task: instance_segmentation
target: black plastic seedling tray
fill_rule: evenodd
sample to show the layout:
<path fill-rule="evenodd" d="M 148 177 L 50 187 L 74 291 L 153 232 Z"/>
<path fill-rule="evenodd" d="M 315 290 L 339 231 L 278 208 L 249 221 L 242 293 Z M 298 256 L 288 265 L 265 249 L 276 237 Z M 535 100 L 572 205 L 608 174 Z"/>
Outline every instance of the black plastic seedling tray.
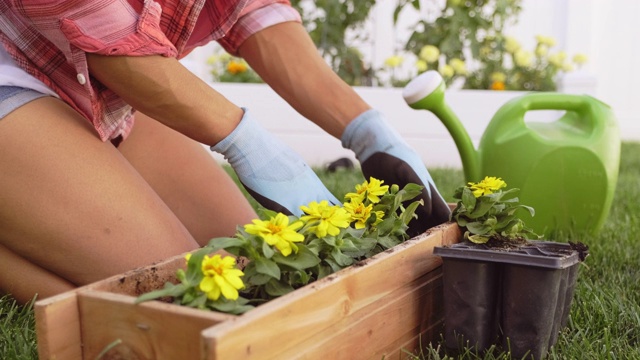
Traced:
<path fill-rule="evenodd" d="M 573 249 L 570 244 L 544 241 L 531 241 L 527 244 L 513 249 L 498 249 L 467 242 L 434 249 L 434 253 L 443 258 L 443 268 L 445 315 L 445 343 L 448 348 L 455 349 L 470 347 L 483 351 L 495 344 L 501 344 L 504 349 L 510 351 L 514 358 L 530 357 L 540 359 L 545 357 L 550 347 L 555 344 L 560 330 L 566 325 L 575 288 L 578 271 L 577 264 L 581 261 L 579 252 Z"/>

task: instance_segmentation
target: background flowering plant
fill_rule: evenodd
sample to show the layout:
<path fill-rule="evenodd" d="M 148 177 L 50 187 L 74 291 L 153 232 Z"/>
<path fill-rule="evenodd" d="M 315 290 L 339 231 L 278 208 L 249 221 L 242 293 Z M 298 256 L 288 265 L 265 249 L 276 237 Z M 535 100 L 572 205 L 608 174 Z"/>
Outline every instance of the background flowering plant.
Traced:
<path fill-rule="evenodd" d="M 519 204 L 519 199 L 513 195 L 519 190 L 515 188 L 503 190 L 507 185 L 502 179 L 494 177 L 486 177 L 478 183 L 469 182 L 466 186 L 459 187 L 454 194 L 454 198 L 458 200 L 457 204 L 451 215 L 451 219 L 461 227 L 465 229 L 464 238 L 474 243 L 483 244 L 493 240 L 497 242 L 521 243 L 532 237 L 539 238 L 531 229 L 527 228 L 522 220 L 515 215 L 516 210 L 525 208 L 533 217 L 535 213 L 533 208 Z"/>
<path fill-rule="evenodd" d="M 345 194 L 345 203 L 338 205 L 330 204 L 326 201 L 313 202 L 301 208 L 305 214 L 299 217 L 263 210 L 259 218 L 239 228 L 234 237 L 212 239 L 207 246 L 187 256 L 187 270 L 177 270 L 177 284 L 167 283 L 164 288 L 140 296 L 136 302 L 169 297 L 177 304 L 203 309 L 207 309 L 236 314 L 243 313 L 259 304 L 280 296 L 394 246 L 409 238 L 406 232 L 410 220 L 414 218 L 416 208 L 422 204 L 422 200 L 413 201 L 421 192 L 422 186 L 410 184 L 401 189 L 396 185 L 389 186 L 374 178 L 357 185 L 354 192 Z M 236 262 L 236 258 L 247 264 L 241 270 Z M 222 255 L 221 252 L 233 255 Z"/>
<path fill-rule="evenodd" d="M 210 56 L 207 60 L 207 64 L 210 68 L 210 72 L 212 76 L 212 80 L 218 82 L 229 82 L 252 83 L 261 83 L 263 82 L 259 75 L 250 67 L 244 59 L 234 57 L 225 52 L 221 52 Z"/>
<path fill-rule="evenodd" d="M 516 39 L 504 34 L 505 26 L 516 22 L 521 9 L 521 0 L 497 0 L 475 1 L 448 0 L 441 5 L 431 5 L 434 9 L 434 18 L 426 17 L 418 21 L 409 39 L 404 46 L 404 54 L 393 55 L 382 70 L 392 74 L 390 82 L 391 86 L 403 86 L 407 81 L 428 70 L 438 70 L 448 86 L 455 83 L 467 89 L 513 90 L 528 91 L 556 91 L 558 75 L 572 71 L 574 67 L 583 65 L 587 60 L 585 55 L 577 54 L 570 59 L 566 53 L 561 51 L 552 51 L 557 42 L 551 37 L 538 35 L 533 50 L 525 50 Z M 397 76 L 399 66 L 404 58 L 415 58 L 415 64 L 412 73 L 405 73 L 403 78 Z M 398 2 L 396 16 L 406 7 L 421 8 L 420 1 L 403 0 Z"/>

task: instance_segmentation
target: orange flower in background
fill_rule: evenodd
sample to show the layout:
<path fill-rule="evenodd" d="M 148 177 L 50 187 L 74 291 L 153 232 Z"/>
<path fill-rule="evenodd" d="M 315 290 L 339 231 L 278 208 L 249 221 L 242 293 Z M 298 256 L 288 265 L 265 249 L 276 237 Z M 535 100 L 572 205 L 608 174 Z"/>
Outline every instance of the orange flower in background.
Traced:
<path fill-rule="evenodd" d="M 495 81 L 491 83 L 490 89 L 493 90 L 501 91 L 505 90 L 505 83 L 501 81 Z"/>
<path fill-rule="evenodd" d="M 236 75 L 234 74 L 242 73 L 246 71 L 247 71 L 248 67 L 245 63 L 231 60 L 227 65 L 227 71 L 230 73 Z"/>

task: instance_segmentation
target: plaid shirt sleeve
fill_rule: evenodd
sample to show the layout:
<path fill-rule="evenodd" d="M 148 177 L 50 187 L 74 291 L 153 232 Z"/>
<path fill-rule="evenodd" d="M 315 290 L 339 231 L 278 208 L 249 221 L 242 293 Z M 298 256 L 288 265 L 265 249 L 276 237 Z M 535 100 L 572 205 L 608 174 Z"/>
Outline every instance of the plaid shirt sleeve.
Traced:
<path fill-rule="evenodd" d="M 300 14 L 291 6 L 289 1 L 285 0 L 255 0 L 249 2 L 240 15 L 239 19 L 223 38 L 217 40 L 220 45 L 228 52 L 233 55 L 238 55 L 238 49 L 244 41 L 252 35 L 268 27 L 281 23 L 290 21 L 301 22 Z"/>
<path fill-rule="evenodd" d="M 153 1 L 145 1 L 141 9 L 134 9 L 126 0 L 83 0 L 65 1 L 63 7 L 54 2 L 38 0 L 14 0 L 20 5 L 15 7 L 28 22 L 35 29 L 65 53 L 69 60 L 73 60 L 75 47 L 80 51 L 109 55 L 125 55 L 134 56 L 139 55 L 160 54 L 166 56 L 177 56 L 177 51 L 174 45 L 165 35 L 160 27 L 160 20 L 162 12 L 161 6 Z"/>

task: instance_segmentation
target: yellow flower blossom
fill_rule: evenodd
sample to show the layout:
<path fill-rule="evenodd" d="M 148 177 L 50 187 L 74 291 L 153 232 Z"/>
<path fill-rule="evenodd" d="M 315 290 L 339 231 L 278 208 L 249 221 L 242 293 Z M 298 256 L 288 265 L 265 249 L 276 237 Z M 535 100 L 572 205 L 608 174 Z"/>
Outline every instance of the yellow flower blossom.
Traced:
<path fill-rule="evenodd" d="M 361 229 L 366 227 L 366 224 L 372 214 L 375 214 L 376 219 L 373 225 L 379 224 L 383 219 L 384 215 L 384 211 L 373 211 L 373 204 L 366 205 L 362 202 L 358 201 L 357 199 L 353 199 L 352 201 L 344 204 L 344 209 L 348 212 L 351 217 L 351 222 L 355 222 L 355 229 Z"/>
<path fill-rule="evenodd" d="M 419 58 L 427 62 L 428 63 L 432 63 L 437 61 L 440 55 L 440 52 L 438 48 L 432 45 L 426 45 L 420 49 Z"/>
<path fill-rule="evenodd" d="M 227 71 L 232 74 L 237 74 L 242 73 L 247 71 L 248 67 L 244 62 L 231 60 L 227 65 Z"/>
<path fill-rule="evenodd" d="M 418 71 L 419 72 L 421 73 L 427 71 L 428 69 L 428 65 L 426 61 L 421 59 L 420 59 L 416 61 L 416 67 Z"/>
<path fill-rule="evenodd" d="M 588 57 L 584 54 L 580 53 L 573 55 L 573 59 L 572 59 L 575 64 L 579 66 L 583 65 L 588 61 Z"/>
<path fill-rule="evenodd" d="M 510 53 L 513 54 L 521 48 L 521 44 L 515 38 L 510 36 L 506 36 L 505 39 L 505 50 Z"/>
<path fill-rule="evenodd" d="M 535 51 L 535 55 L 538 57 L 543 57 L 547 55 L 549 50 L 549 48 L 547 45 L 543 44 L 540 44 L 536 46 Z"/>
<path fill-rule="evenodd" d="M 385 60 L 384 65 L 391 68 L 395 68 L 399 66 L 403 63 L 404 59 L 403 57 L 398 55 L 393 55 L 395 56 L 391 56 Z"/>
<path fill-rule="evenodd" d="M 492 50 L 491 47 L 487 46 L 482 46 L 479 51 L 480 58 L 486 58 L 492 54 Z"/>
<path fill-rule="evenodd" d="M 505 90 L 505 83 L 501 81 L 495 81 L 491 83 L 490 88 L 492 90 L 501 91 Z"/>
<path fill-rule="evenodd" d="M 557 67 L 561 68 L 566 58 L 566 53 L 564 52 L 560 52 L 553 54 L 549 55 L 548 59 L 547 59 L 549 63 Z"/>
<path fill-rule="evenodd" d="M 514 61 L 517 66 L 523 67 L 527 67 L 531 66 L 532 62 L 532 53 L 528 51 L 522 50 L 518 50 L 514 55 Z"/>
<path fill-rule="evenodd" d="M 550 36 L 538 35 L 535 37 L 538 44 L 540 44 L 545 45 L 549 47 L 552 47 L 556 45 L 556 39 Z"/>
<path fill-rule="evenodd" d="M 213 65 L 217 62 L 219 61 L 219 57 L 216 55 L 212 55 L 208 57 L 206 61 L 207 65 Z"/>
<path fill-rule="evenodd" d="M 440 74 L 445 78 L 452 78 L 455 73 L 453 67 L 447 64 L 444 64 L 439 70 Z"/>
<path fill-rule="evenodd" d="M 574 68 L 573 64 L 566 62 L 564 63 L 563 63 L 561 67 L 562 71 L 566 72 L 570 72 L 574 70 Z"/>
<path fill-rule="evenodd" d="M 238 290 L 245 287 L 240 277 L 245 275 L 241 270 L 235 268 L 236 264 L 235 258 L 228 256 L 222 257 L 218 254 L 211 257 L 205 255 L 201 267 L 204 276 L 199 285 L 200 290 L 206 293 L 208 298 L 214 300 L 218 300 L 221 295 L 230 300 L 236 300 L 239 296 Z"/>
<path fill-rule="evenodd" d="M 337 205 L 329 205 L 328 201 L 324 200 L 319 203 L 314 201 L 308 204 L 308 206 L 301 206 L 300 209 L 307 215 L 303 215 L 300 219 L 308 224 L 311 224 L 309 230 L 315 233 L 318 238 L 322 238 L 328 235 L 335 236 L 340 233 L 340 228 L 345 228 L 349 227 L 351 217 L 345 209 Z"/>
<path fill-rule="evenodd" d="M 347 193 L 344 197 L 352 201 L 354 200 L 362 202 L 367 199 L 372 203 L 377 203 L 381 200 L 379 197 L 385 194 L 389 189 L 389 185 L 382 185 L 385 181 L 376 179 L 377 178 L 370 177 L 369 181 L 365 181 L 361 184 L 356 184 L 356 193 Z"/>
<path fill-rule="evenodd" d="M 469 182 L 468 187 L 472 190 L 473 194 L 476 198 L 485 195 L 491 194 L 496 191 L 507 186 L 507 185 L 501 178 L 493 177 L 486 176 L 483 180 L 477 183 Z"/>
<path fill-rule="evenodd" d="M 456 74 L 463 75 L 467 74 L 466 64 L 463 60 L 456 58 L 454 58 L 450 60 L 449 64 L 453 69 Z"/>
<path fill-rule="evenodd" d="M 500 72 L 494 72 L 490 75 L 490 80 L 491 78 L 492 82 L 503 82 L 506 80 L 506 76 L 504 73 Z"/>
<path fill-rule="evenodd" d="M 276 216 L 267 221 L 256 219 L 252 220 L 252 224 L 245 225 L 244 228 L 247 233 L 257 235 L 263 238 L 266 243 L 275 247 L 285 256 L 290 255 L 292 251 L 297 253 L 298 249 L 295 243 L 304 241 L 304 236 L 296 231 L 304 225 L 302 221 L 296 221 L 289 225 L 289 218 L 280 212 Z"/>

